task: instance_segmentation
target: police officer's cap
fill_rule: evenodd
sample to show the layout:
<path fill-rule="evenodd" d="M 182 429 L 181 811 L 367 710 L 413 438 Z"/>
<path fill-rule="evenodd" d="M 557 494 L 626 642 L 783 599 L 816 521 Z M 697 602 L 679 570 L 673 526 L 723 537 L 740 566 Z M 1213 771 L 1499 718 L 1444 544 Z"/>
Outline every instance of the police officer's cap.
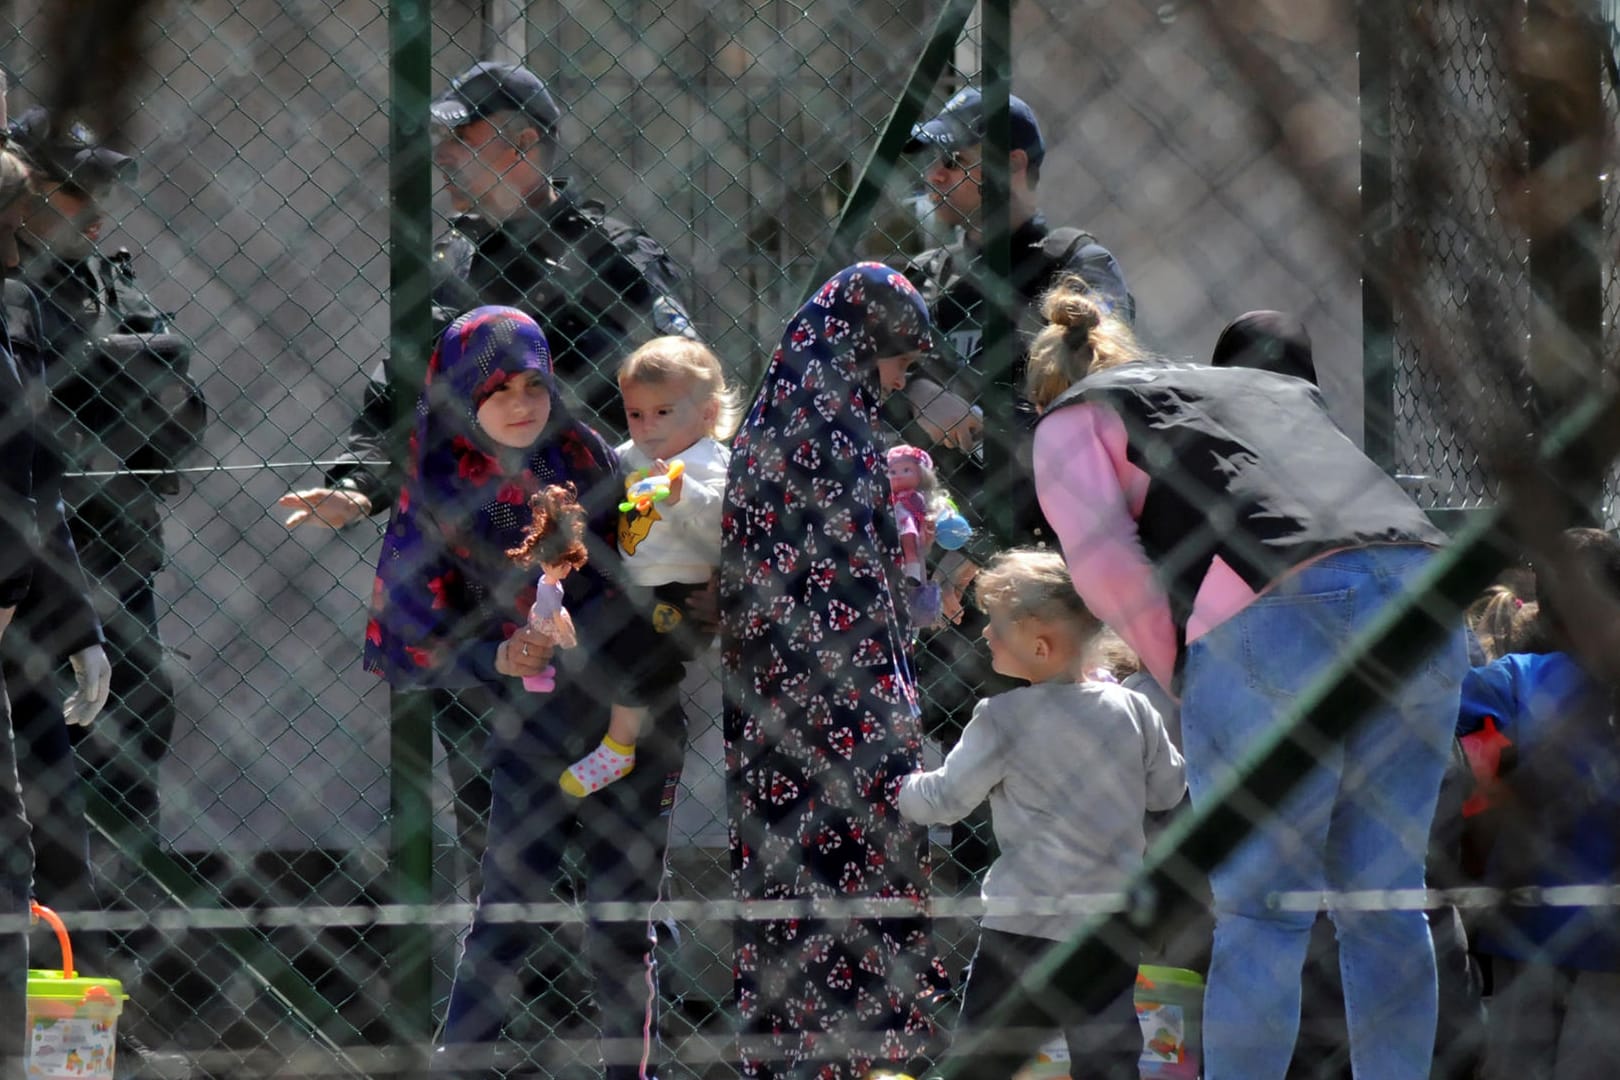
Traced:
<path fill-rule="evenodd" d="M 914 126 L 903 152 L 913 153 L 927 149 L 953 151 L 982 143 L 985 131 L 985 120 L 981 92 L 976 88 L 966 88 L 954 95 L 934 118 Z M 1031 164 L 1038 165 L 1044 158 L 1045 146 L 1035 114 L 1028 104 L 1016 96 L 1010 96 L 1010 149 L 1023 150 Z"/>
<path fill-rule="evenodd" d="M 22 113 L 8 127 L 8 142 L 38 173 L 91 195 L 97 195 L 116 182 L 133 182 L 139 167 L 133 158 L 102 145 L 82 123 L 74 123 L 59 131 L 51 114 L 43 106 L 33 106 Z"/>
<path fill-rule="evenodd" d="M 430 105 L 433 121 L 451 128 L 457 128 L 499 112 L 512 111 L 524 113 L 545 133 L 554 133 L 561 117 L 561 110 L 541 79 L 525 67 L 507 63 L 484 61 L 476 64 L 453 80 L 448 89 Z"/>

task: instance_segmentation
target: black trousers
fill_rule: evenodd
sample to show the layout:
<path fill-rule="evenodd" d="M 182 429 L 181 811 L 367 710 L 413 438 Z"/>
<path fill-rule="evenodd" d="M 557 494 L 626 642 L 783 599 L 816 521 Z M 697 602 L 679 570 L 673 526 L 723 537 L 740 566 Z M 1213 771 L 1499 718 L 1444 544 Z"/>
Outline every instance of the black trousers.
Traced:
<path fill-rule="evenodd" d="M 1048 984 L 1034 989 L 1028 980 L 1048 952 L 1061 945 L 1048 939 L 981 929 L 980 941 L 963 994 L 963 1004 L 951 1056 L 966 1056 L 970 1042 L 985 1037 L 983 1049 L 972 1053 L 976 1065 L 968 1074 L 988 1080 L 1007 1080 L 1025 1066 L 1050 1036 L 1061 1031 L 1069 1045 L 1072 1075 L 1085 1080 L 1137 1080 L 1143 1044 L 1134 1006 L 1134 991 L 1140 947 L 1132 943 L 1115 943 L 1112 962 L 1101 972 L 1085 973 L 1070 961 L 1057 969 Z M 991 1014 L 1010 1000 L 1012 1011 L 992 1028 L 987 1021 Z"/>
<path fill-rule="evenodd" d="M 168 753 L 176 722 L 174 687 L 164 665 L 154 581 L 148 577 L 121 595 L 94 586 L 91 593 L 107 639 L 106 650 L 111 667 L 111 691 L 106 708 L 93 725 L 75 734 L 79 756 L 88 771 L 91 788 L 106 800 L 123 820 L 114 831 L 134 830 L 131 839 L 155 842 L 159 836 L 159 769 Z"/>
<path fill-rule="evenodd" d="M 13 625 L 0 641 L 0 663 L 11 706 L 12 728 L 23 802 L 31 827 L 34 852 L 33 896 L 72 922 L 72 912 L 100 910 L 90 868 L 84 790 L 69 730 L 64 719 L 62 688 L 53 665 L 42 657 L 28 657 L 33 645 L 20 627 Z M 78 931 L 72 939 L 80 970 L 100 975 L 105 963 L 103 935 Z M 33 935 L 36 966 L 49 967 L 57 950 L 54 934 L 42 923 Z"/>
<path fill-rule="evenodd" d="M 485 759 L 490 728 L 489 712 L 495 707 L 495 698 L 483 689 L 457 690 L 434 689 L 426 692 L 431 696 L 434 730 L 444 752 L 451 788 L 458 850 L 465 861 L 465 869 L 448 875 L 455 881 L 465 873 L 467 882 L 466 895 L 475 899 L 481 888 L 481 864 L 486 844 L 491 804 L 491 787 Z"/>
<path fill-rule="evenodd" d="M 557 692 L 530 696 L 517 689 L 495 702 L 489 756 L 493 802 L 478 907 L 457 968 L 434 1070 L 437 1076 L 479 1078 L 495 1075 L 489 1052 L 521 1007 L 551 1036 L 535 1047 L 534 1069 L 549 1077 L 567 1069 L 573 1057 L 561 1033 L 578 1030 L 583 1020 L 595 1028 L 606 1077 L 617 1080 L 656 1075 L 658 1003 L 653 931 L 646 914 L 662 893 L 670 820 L 685 750 L 685 721 L 676 684 L 668 695 L 649 704 L 656 715 L 638 746 L 636 769 L 628 776 L 582 800 L 565 794 L 557 782 L 564 768 L 600 736 L 607 710 L 589 690 L 560 678 Z M 613 919 L 593 919 L 585 926 L 583 959 L 591 975 L 589 1004 L 553 989 L 525 1005 L 526 969 L 529 956 L 552 940 L 559 927 L 489 916 L 492 906 L 551 901 L 570 846 L 580 852 L 586 901 L 629 904 L 632 911 Z"/>

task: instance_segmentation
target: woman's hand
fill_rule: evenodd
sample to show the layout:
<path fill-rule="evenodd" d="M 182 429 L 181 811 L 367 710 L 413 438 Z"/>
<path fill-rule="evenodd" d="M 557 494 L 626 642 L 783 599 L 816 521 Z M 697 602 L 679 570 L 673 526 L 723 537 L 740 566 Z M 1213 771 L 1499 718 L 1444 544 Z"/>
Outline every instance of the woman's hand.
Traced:
<path fill-rule="evenodd" d="M 967 588 L 975 578 L 979 568 L 958 550 L 947 553 L 940 561 L 933 578 L 941 586 L 941 614 L 944 621 L 959 625 L 963 616 L 963 597 Z"/>
<path fill-rule="evenodd" d="M 519 678 L 536 675 L 551 664 L 554 645 L 551 638 L 543 632 L 526 626 L 517 631 L 496 650 L 495 669 L 502 675 Z"/>
<path fill-rule="evenodd" d="M 368 497 L 356 491 L 341 488 L 337 489 L 316 488 L 293 492 L 281 496 L 277 502 L 278 507 L 294 511 L 285 520 L 285 525 L 291 529 L 308 522 L 334 529 L 341 529 L 370 515 L 373 505 Z"/>

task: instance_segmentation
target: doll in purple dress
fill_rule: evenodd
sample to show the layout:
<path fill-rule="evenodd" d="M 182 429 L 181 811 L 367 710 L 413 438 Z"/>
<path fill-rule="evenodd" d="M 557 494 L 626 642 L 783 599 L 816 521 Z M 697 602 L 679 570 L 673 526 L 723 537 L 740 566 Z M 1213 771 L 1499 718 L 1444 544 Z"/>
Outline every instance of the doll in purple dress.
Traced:
<path fill-rule="evenodd" d="M 587 564 L 587 552 L 583 540 L 588 514 L 579 503 L 572 485 L 551 485 L 531 498 L 532 523 L 521 544 L 509 553 L 525 567 L 539 566 L 542 571 L 529 617 L 529 627 L 549 635 L 557 648 L 574 648 L 578 643 L 571 616 L 563 603 L 563 582 L 569 574 Z M 523 678 L 524 687 L 531 692 L 551 692 L 555 687 L 555 668 L 548 667 L 539 673 Z"/>

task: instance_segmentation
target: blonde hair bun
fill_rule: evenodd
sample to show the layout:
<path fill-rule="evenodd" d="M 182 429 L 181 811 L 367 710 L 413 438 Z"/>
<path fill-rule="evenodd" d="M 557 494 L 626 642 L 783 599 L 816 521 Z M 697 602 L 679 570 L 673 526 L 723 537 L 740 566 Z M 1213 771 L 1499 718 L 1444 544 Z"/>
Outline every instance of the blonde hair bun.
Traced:
<path fill-rule="evenodd" d="M 1082 289 L 1070 285 L 1051 290 L 1044 299 L 1043 313 L 1048 323 L 1065 328 L 1072 333 L 1089 333 L 1101 325 L 1104 313 L 1100 305 Z"/>
<path fill-rule="evenodd" d="M 1032 341 L 1026 373 L 1025 397 L 1040 410 L 1090 373 L 1103 371 L 1147 357 L 1130 328 L 1093 295 L 1084 280 L 1070 273 L 1058 281 L 1042 298 L 1040 310 L 1048 323 Z"/>

